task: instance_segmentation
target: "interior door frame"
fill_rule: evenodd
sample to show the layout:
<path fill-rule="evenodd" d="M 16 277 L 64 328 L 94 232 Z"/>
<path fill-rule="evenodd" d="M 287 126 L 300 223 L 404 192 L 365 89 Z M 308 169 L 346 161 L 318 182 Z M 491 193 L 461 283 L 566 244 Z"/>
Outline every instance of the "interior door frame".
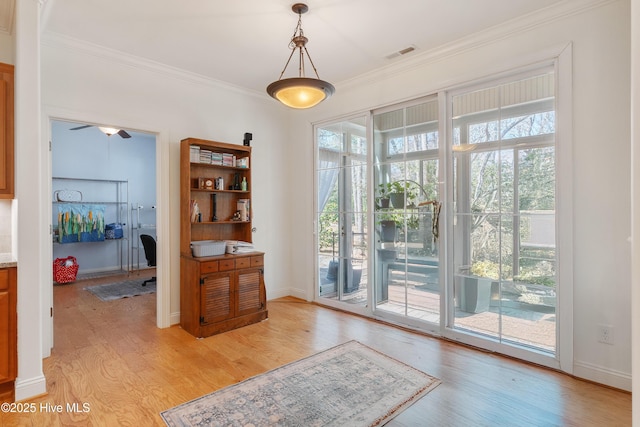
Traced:
<path fill-rule="evenodd" d="M 49 147 L 48 154 L 48 159 L 45 163 L 43 173 L 47 180 L 47 191 L 41 195 L 43 206 L 48 206 L 47 222 L 51 223 L 52 213 L 52 121 L 61 121 L 90 124 L 97 126 L 105 123 L 117 123 L 120 127 L 155 135 L 156 167 L 156 229 L 158 245 L 156 275 L 157 279 L 156 302 L 156 327 L 161 328 L 168 328 L 172 323 L 170 308 L 170 290 L 171 265 L 169 245 L 162 244 L 166 239 L 168 243 L 170 226 L 169 221 L 169 197 L 165 196 L 169 194 L 169 172 L 170 142 L 168 138 L 169 132 L 165 131 L 153 131 L 133 124 L 122 118 L 111 121 L 107 115 L 96 116 L 85 112 L 64 110 L 52 108 L 43 108 L 42 121 L 42 144 Z M 51 316 L 43 316 L 42 351 L 42 357 L 49 357 L 54 344 L 54 319 L 53 300 L 52 265 L 48 262 L 49 274 L 44 276 L 49 279 L 42 283 L 41 291 L 43 308 L 51 307 Z M 52 224 L 49 224 L 50 233 L 47 240 L 40 243 L 45 259 L 52 260 L 53 250 L 51 243 Z"/>

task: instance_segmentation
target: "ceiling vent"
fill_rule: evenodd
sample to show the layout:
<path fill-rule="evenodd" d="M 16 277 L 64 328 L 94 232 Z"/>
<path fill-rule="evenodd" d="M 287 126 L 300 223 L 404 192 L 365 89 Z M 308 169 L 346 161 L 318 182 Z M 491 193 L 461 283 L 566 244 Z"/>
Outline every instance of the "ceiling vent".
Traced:
<path fill-rule="evenodd" d="M 417 49 L 414 45 L 410 45 L 410 46 L 388 55 L 384 58 L 388 59 L 392 59 L 400 56 L 405 55 Z"/>

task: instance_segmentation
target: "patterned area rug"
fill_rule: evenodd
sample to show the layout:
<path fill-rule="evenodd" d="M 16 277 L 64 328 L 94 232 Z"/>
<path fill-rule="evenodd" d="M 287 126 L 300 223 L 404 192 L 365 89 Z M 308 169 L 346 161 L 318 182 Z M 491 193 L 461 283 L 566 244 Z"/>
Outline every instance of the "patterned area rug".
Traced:
<path fill-rule="evenodd" d="M 438 385 L 440 380 L 374 350 L 356 341 L 351 341 L 312 356 L 259 375 L 160 413 L 168 426 L 330 426 L 378 426 L 388 421 Z"/>
<path fill-rule="evenodd" d="M 156 293 L 156 282 L 148 282 L 143 288 L 142 284 L 146 278 L 142 278 L 137 280 L 132 280 L 92 286 L 83 288 L 84 290 L 89 291 L 103 301 L 109 301 L 151 293 Z"/>

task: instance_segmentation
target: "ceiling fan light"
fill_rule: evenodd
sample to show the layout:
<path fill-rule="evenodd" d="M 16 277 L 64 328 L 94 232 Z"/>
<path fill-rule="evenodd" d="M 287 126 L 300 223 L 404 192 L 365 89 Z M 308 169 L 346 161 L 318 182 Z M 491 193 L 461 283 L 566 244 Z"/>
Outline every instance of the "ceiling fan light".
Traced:
<path fill-rule="evenodd" d="M 107 127 L 99 127 L 97 128 L 108 136 L 111 136 L 119 132 L 120 130 L 115 128 Z"/>
<path fill-rule="evenodd" d="M 335 92 L 335 88 L 330 83 L 317 79 L 298 77 L 279 80 L 270 84 L 267 88 L 269 95 L 278 100 L 288 107 L 299 109 L 304 109 L 312 107 L 329 97 Z"/>

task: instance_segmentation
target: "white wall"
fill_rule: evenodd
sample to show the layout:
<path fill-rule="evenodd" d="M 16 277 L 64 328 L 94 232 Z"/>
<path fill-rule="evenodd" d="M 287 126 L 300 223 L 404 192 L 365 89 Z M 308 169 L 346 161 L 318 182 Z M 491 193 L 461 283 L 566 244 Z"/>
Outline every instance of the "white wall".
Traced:
<path fill-rule="evenodd" d="M 630 247 L 628 241 L 630 234 L 630 152 L 629 89 L 630 45 L 629 0 L 603 2 L 597 8 L 587 8 L 579 14 L 570 14 L 558 19 L 545 19 L 543 15 L 505 25 L 510 32 L 490 31 L 435 52 L 429 52 L 415 59 L 404 69 L 390 67 L 338 87 L 334 98 L 305 113 L 305 119 L 292 122 L 291 133 L 301 138 L 296 162 L 290 171 L 296 177 L 294 193 L 300 195 L 301 221 L 295 223 L 293 233 L 298 236 L 297 245 L 300 250 L 292 253 L 293 279 L 296 294 L 309 295 L 308 278 L 313 276 L 313 174 L 308 170 L 314 156 L 311 123 L 413 98 L 528 64 L 534 60 L 547 57 L 569 43 L 573 45 L 573 176 L 566 176 L 559 170 L 560 180 L 573 180 L 573 219 L 573 242 L 560 242 L 573 248 L 574 308 L 573 326 L 574 354 L 572 370 L 575 375 L 630 390 L 631 378 Z M 613 325 L 615 344 L 608 345 L 597 342 L 597 328 L 599 324 Z M 523 25 L 526 31 L 514 30 L 513 25 Z"/>
<path fill-rule="evenodd" d="M 254 225 L 257 230 L 253 239 L 257 249 L 265 252 L 265 278 L 268 298 L 288 294 L 289 274 L 287 244 L 289 234 L 287 223 L 285 172 L 287 163 L 286 146 L 286 111 L 264 96 L 259 97 L 217 84 L 200 76 L 186 74 L 132 58 L 124 64 L 121 56 L 56 39 L 43 40 L 42 55 L 42 98 L 47 111 L 53 116 L 91 123 L 108 123 L 118 127 L 157 133 L 159 137 L 159 154 L 161 164 L 166 162 L 166 168 L 161 167 L 158 171 L 167 181 L 159 187 L 159 194 L 166 197 L 167 235 L 163 235 L 160 223 L 158 234 L 164 246 L 169 248 L 170 283 L 171 287 L 170 309 L 172 314 L 179 313 L 179 141 L 187 136 L 241 144 L 245 132 L 253 132 L 253 156 L 252 169 L 254 196 Z"/>

